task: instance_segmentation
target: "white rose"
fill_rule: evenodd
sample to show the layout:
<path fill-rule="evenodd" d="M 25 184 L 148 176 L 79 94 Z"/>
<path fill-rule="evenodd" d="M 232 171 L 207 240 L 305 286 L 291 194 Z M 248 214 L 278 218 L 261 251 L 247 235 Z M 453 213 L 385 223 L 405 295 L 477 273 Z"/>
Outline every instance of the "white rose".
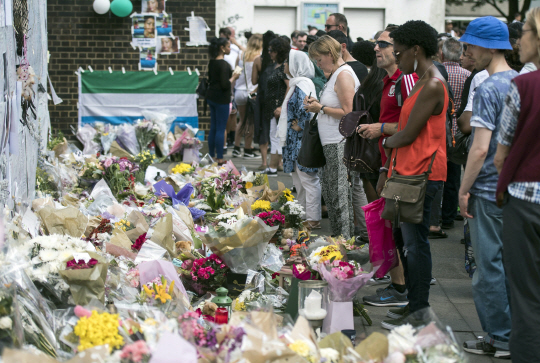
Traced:
<path fill-rule="evenodd" d="M 0 329 L 11 329 L 12 327 L 12 320 L 7 316 L 0 318 Z"/>

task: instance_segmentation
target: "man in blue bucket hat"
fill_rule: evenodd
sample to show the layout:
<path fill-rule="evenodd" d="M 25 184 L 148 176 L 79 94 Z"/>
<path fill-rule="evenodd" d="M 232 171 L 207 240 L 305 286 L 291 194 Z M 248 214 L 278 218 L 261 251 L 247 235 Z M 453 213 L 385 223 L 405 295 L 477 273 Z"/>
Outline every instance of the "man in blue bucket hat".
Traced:
<path fill-rule="evenodd" d="M 509 292 L 506 287 L 507 280 L 502 261 L 503 246 L 502 237 L 502 229 L 503 223 L 502 210 L 497 207 L 495 194 L 499 175 L 493 162 L 497 146 L 497 136 L 500 128 L 503 105 L 512 80 L 518 73 L 509 67 L 504 56 L 504 50 L 512 50 L 507 26 L 496 18 L 489 16 L 476 19 L 470 23 L 460 41 L 465 43 L 477 70 L 487 69 L 489 76 L 477 89 L 474 97 L 471 121 L 473 143 L 470 148 L 465 172 L 459 193 L 460 210 L 463 217 L 468 218 L 472 243 L 477 265 L 472 284 L 474 301 L 483 330 L 488 334 L 486 338 L 464 342 L 464 350 L 471 353 L 493 355 L 497 358 L 510 358 L 509 341 L 511 330 L 511 323 L 509 301 Z"/>

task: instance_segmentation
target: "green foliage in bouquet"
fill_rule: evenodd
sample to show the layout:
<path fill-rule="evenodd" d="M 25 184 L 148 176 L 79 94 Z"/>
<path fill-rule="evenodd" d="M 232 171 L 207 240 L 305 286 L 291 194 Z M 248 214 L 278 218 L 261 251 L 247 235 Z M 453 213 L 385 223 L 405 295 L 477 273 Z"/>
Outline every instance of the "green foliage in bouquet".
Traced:
<path fill-rule="evenodd" d="M 215 188 L 211 188 L 209 191 L 209 195 L 208 195 L 206 200 L 207 204 L 211 209 L 212 207 L 212 211 L 215 212 L 224 207 L 225 207 L 224 194 L 221 193 L 217 195 L 216 194 Z"/>
<path fill-rule="evenodd" d="M 47 149 L 49 150 L 53 150 L 53 148 L 60 144 L 64 141 L 64 134 L 61 132 L 63 131 L 58 131 L 56 137 L 51 137 L 47 144 Z"/>
<path fill-rule="evenodd" d="M 145 174 L 146 176 L 146 171 L 150 165 L 152 165 L 156 159 L 156 155 L 151 153 L 150 151 L 146 150 L 136 155 L 134 160 L 139 166 L 139 170 L 134 173 L 135 181 L 144 184 Z"/>
<path fill-rule="evenodd" d="M 131 178 L 133 178 L 130 174 L 128 170 L 121 171 L 119 164 L 113 164 L 105 170 L 104 178 L 109 186 L 113 194 L 116 198 L 127 189 L 131 186 Z"/>
<path fill-rule="evenodd" d="M 49 194 L 54 198 L 58 198 L 59 197 L 56 185 L 54 184 L 53 179 L 45 170 L 38 166 L 37 165 L 36 174 L 36 189 L 44 195 Z"/>
<path fill-rule="evenodd" d="M 370 327 L 371 325 L 372 327 L 372 321 L 369 315 L 368 314 L 367 310 L 364 305 L 360 303 L 357 299 L 353 299 L 353 315 L 356 316 L 360 316 L 364 318 Z"/>

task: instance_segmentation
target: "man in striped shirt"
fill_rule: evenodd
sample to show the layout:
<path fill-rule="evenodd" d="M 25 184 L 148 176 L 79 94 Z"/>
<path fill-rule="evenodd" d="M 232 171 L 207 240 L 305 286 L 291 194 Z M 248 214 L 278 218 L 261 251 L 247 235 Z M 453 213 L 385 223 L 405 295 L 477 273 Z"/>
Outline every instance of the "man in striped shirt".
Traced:
<path fill-rule="evenodd" d="M 465 82 L 472 72 L 461 67 L 459 63 L 463 48 L 462 44 L 456 38 L 449 38 L 443 43 L 442 50 L 442 58 L 443 64 L 448 74 L 448 81 L 454 94 L 454 108 L 457 112 L 461 105 L 461 98 Z M 454 227 L 454 220 L 457 216 L 458 198 L 458 193 L 460 185 L 461 173 L 461 166 L 450 161 L 447 161 L 447 180 L 444 184 L 442 210 L 442 229 L 450 229 Z M 454 135 L 458 130 L 456 113 L 454 113 L 452 121 L 452 129 Z"/>

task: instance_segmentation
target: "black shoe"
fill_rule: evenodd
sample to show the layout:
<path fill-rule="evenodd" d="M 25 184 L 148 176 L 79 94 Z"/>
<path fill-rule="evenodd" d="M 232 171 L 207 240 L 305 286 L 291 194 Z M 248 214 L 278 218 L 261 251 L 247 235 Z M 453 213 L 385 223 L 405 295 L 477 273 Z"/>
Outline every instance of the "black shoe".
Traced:
<path fill-rule="evenodd" d="M 323 211 L 322 214 L 322 218 L 328 218 L 328 211 Z"/>
<path fill-rule="evenodd" d="M 454 221 L 450 221 L 452 222 L 444 222 L 442 223 L 442 227 L 440 228 L 448 230 L 450 229 L 452 229 L 456 226 L 455 225 Z"/>
<path fill-rule="evenodd" d="M 247 159 L 260 159 L 261 157 L 262 156 L 258 154 L 253 150 L 255 149 L 245 149 L 244 152 L 244 158 Z"/>
<path fill-rule="evenodd" d="M 232 154 L 233 157 L 240 157 L 241 155 L 241 148 L 235 146 L 233 151 Z"/>
<path fill-rule="evenodd" d="M 297 191 L 295 186 L 294 185 L 291 189 L 292 194 L 293 193 L 296 193 Z"/>
<path fill-rule="evenodd" d="M 441 229 L 437 231 L 430 231 L 429 230 L 428 239 L 439 239 L 446 238 L 449 236 Z"/>
<path fill-rule="evenodd" d="M 277 177 L 277 171 L 271 171 L 270 168 L 269 168 L 265 169 L 265 170 L 261 172 L 261 174 L 265 174 L 269 177 Z"/>
<path fill-rule="evenodd" d="M 504 358 L 508 359 L 511 358 L 510 351 L 497 348 L 486 342 L 482 339 L 477 339 L 479 340 L 467 341 L 463 343 L 463 350 L 469 353 L 481 355 L 492 355 L 496 358 Z"/>
<path fill-rule="evenodd" d="M 366 304 L 374 306 L 402 306 L 408 304 L 409 302 L 407 298 L 407 290 L 402 293 L 400 293 L 395 289 L 393 285 L 389 285 L 385 290 L 378 294 L 370 296 L 364 296 L 362 301 Z"/>

